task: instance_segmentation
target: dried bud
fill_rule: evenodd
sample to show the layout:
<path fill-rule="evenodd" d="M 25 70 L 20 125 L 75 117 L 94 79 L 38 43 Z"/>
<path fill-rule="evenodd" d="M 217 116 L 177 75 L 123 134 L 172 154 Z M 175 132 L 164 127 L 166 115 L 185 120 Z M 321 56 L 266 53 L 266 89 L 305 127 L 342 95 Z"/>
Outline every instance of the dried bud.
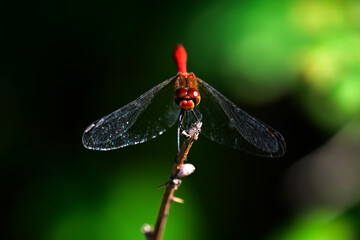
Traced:
<path fill-rule="evenodd" d="M 185 164 L 183 164 L 180 169 L 177 176 L 180 178 L 187 176 L 191 174 L 195 171 L 195 169 L 194 165 L 187 163 Z"/>
<path fill-rule="evenodd" d="M 182 180 L 177 178 L 175 179 L 173 179 L 172 182 L 173 185 L 172 186 L 176 191 L 181 184 Z"/>
<path fill-rule="evenodd" d="M 153 229 L 152 228 L 149 224 L 144 224 L 141 229 L 143 233 L 152 233 Z"/>
<path fill-rule="evenodd" d="M 197 121 L 191 125 L 191 127 L 188 132 L 189 135 L 194 137 L 198 135 L 200 133 L 202 125 L 202 122 L 198 121 Z"/>

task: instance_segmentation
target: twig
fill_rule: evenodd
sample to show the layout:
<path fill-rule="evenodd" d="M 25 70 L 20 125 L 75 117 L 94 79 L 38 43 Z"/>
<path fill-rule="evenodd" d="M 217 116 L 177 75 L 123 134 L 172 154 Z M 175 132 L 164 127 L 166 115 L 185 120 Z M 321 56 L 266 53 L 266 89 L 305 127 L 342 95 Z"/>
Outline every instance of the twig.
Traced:
<path fill-rule="evenodd" d="M 180 151 L 177 156 L 176 160 L 172 168 L 169 180 L 166 184 L 166 187 L 163 198 L 158 215 L 154 231 L 151 230 L 148 225 L 144 225 L 148 228 L 143 227 L 143 231 L 147 239 L 156 240 L 160 240 L 162 239 L 167 217 L 169 213 L 170 205 L 172 201 L 183 203 L 183 200 L 174 196 L 174 191 L 178 188 L 181 183 L 181 179 L 178 179 L 178 174 L 180 170 L 183 166 L 192 145 L 197 139 L 201 128 L 202 122 L 195 122 L 191 127 L 188 132 L 183 132 L 186 138 L 182 146 Z"/>

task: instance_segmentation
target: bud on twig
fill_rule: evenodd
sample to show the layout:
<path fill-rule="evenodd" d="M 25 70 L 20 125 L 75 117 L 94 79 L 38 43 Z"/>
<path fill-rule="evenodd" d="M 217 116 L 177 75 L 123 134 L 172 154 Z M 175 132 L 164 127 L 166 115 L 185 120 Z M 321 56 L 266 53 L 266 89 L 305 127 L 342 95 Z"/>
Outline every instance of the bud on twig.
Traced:
<path fill-rule="evenodd" d="M 145 235 L 146 239 L 149 240 L 153 239 L 153 231 L 152 227 L 148 224 L 144 224 L 141 229 L 141 230 Z"/>
<path fill-rule="evenodd" d="M 188 176 L 194 172 L 195 170 L 195 169 L 194 165 L 190 164 L 191 163 L 187 163 L 182 165 L 181 166 L 177 176 L 180 178 Z"/>

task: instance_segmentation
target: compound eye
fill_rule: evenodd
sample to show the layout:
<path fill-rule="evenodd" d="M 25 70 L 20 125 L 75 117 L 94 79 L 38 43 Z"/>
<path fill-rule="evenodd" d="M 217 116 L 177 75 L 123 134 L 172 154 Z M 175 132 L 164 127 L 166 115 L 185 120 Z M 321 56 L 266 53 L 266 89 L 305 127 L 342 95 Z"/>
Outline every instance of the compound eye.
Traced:
<path fill-rule="evenodd" d="M 179 88 L 175 91 L 174 98 L 175 102 L 178 106 L 179 105 L 182 99 L 186 97 L 187 94 L 187 90 L 184 88 Z"/>
<path fill-rule="evenodd" d="M 196 106 L 197 105 L 200 103 L 201 98 L 200 94 L 198 90 L 194 88 L 190 88 L 189 90 L 188 88 L 187 95 L 191 97 L 192 100 L 193 98 L 193 100 Z"/>
<path fill-rule="evenodd" d="M 179 105 L 181 109 L 183 109 L 187 111 L 193 109 L 195 105 L 194 104 L 193 100 L 189 99 L 191 100 L 184 100 L 180 101 L 180 104 Z"/>

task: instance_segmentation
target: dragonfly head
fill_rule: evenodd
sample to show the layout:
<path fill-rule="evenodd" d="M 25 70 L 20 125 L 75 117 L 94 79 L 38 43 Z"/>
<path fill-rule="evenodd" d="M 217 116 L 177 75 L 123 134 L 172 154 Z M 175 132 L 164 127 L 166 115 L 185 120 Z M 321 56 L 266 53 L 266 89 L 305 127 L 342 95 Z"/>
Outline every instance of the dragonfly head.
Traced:
<path fill-rule="evenodd" d="M 179 88 L 175 91 L 174 98 L 175 102 L 180 108 L 185 110 L 187 111 L 191 110 L 197 105 L 200 103 L 201 97 L 199 91 L 195 88 Z"/>

